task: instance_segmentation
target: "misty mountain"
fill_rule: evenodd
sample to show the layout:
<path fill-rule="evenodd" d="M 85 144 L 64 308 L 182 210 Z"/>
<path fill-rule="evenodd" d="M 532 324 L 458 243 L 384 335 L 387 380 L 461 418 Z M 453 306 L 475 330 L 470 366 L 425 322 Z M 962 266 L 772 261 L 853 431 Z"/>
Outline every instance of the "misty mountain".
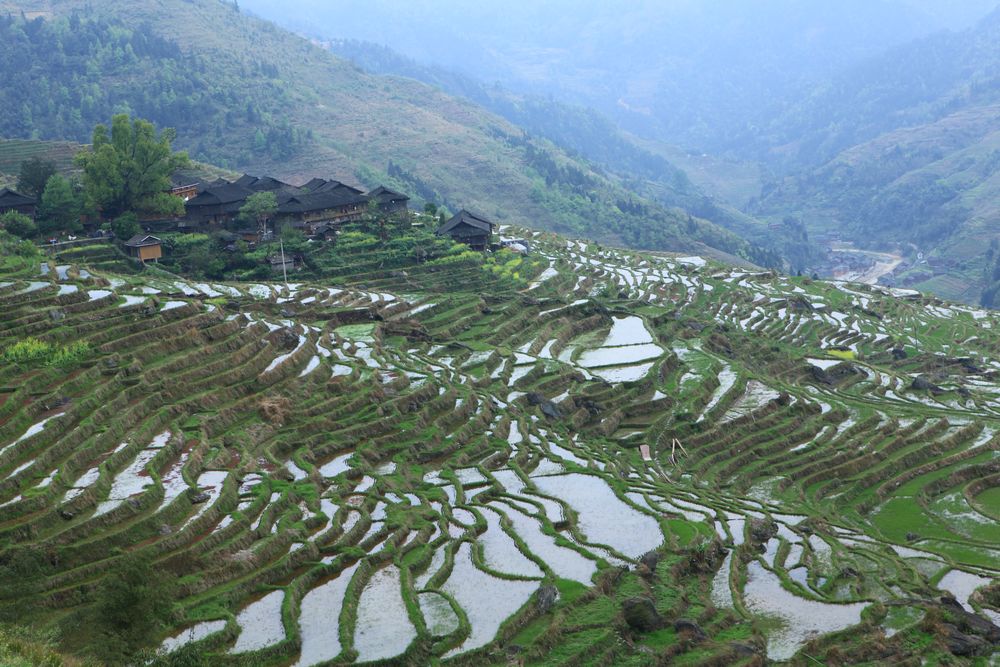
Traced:
<path fill-rule="evenodd" d="M 770 151 L 772 157 L 798 164 L 818 164 L 850 146 L 867 141 L 885 132 L 939 120 L 962 109 L 1000 101 L 1000 12 L 999 8 L 971 28 L 958 32 L 943 32 L 902 45 L 850 67 L 818 85 L 806 96 L 792 103 L 765 127 L 758 129 L 755 139 L 760 149 Z"/>
<path fill-rule="evenodd" d="M 609 115 L 628 130 L 644 136 L 718 152 L 756 149 L 753 135 L 828 78 L 891 47 L 949 28 L 962 29 L 994 7 L 994 0 L 970 0 L 948 4 L 947 23 L 937 3 L 857 0 L 834 3 L 770 0 L 737 4 L 722 0 L 662 2 L 649 0 L 621 5 L 595 1 L 508 4 L 489 0 L 471 6 L 451 0 L 402 3 L 388 0 L 340 2 L 335 7 L 317 0 L 291 0 L 278 6 L 263 0 L 247 0 L 243 5 L 304 32 L 325 37 L 348 37 L 381 43 L 424 62 L 441 65 L 489 81 L 498 80 L 519 91 L 551 94 L 561 100 L 589 105 Z"/>
<path fill-rule="evenodd" d="M 334 40 L 324 43 L 333 52 L 352 61 L 371 73 L 410 77 L 440 88 L 446 92 L 472 101 L 533 134 L 551 141 L 572 155 L 582 157 L 602 171 L 608 171 L 622 178 L 629 189 L 671 207 L 677 207 L 734 231 L 749 239 L 770 246 L 783 244 L 763 224 L 721 200 L 708 194 L 691 181 L 687 174 L 663 155 L 639 145 L 634 136 L 623 131 L 606 116 L 590 108 L 563 103 L 550 96 L 516 93 L 498 83 L 487 84 L 467 75 L 440 67 L 423 65 L 384 46 L 355 40 Z M 806 260 L 800 251 L 791 252 L 786 247 L 784 255 L 794 254 L 797 266 Z"/>
<path fill-rule="evenodd" d="M 981 292 L 1000 278 L 993 268 L 995 258 L 988 254 L 990 241 L 1000 235 L 1000 65 L 1000 9 L 966 31 L 939 34 L 899 47 L 841 74 L 773 123 L 771 142 L 789 153 L 790 161 L 823 160 L 820 165 L 764 185 L 760 200 L 749 209 L 761 216 L 779 220 L 788 215 L 800 216 L 813 233 L 832 234 L 868 247 L 901 249 L 910 259 L 895 280 L 949 297 L 978 302 Z"/>

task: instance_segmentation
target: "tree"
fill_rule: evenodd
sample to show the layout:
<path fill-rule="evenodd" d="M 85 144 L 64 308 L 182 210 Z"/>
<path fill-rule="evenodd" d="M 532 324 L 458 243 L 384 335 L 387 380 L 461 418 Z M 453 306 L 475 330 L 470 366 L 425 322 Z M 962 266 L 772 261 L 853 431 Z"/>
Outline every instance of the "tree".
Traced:
<path fill-rule="evenodd" d="M 154 570 L 150 564 L 136 556 L 129 556 L 102 583 L 97 593 L 95 621 L 104 641 L 97 642 L 101 656 L 106 662 L 115 663 L 121 661 L 153 638 L 162 626 L 170 619 L 173 608 L 172 595 L 173 581 L 160 570 Z"/>
<path fill-rule="evenodd" d="M 141 229 L 137 217 L 134 213 L 129 212 L 117 217 L 111 224 L 111 229 L 117 239 L 125 241 L 140 233 Z"/>
<path fill-rule="evenodd" d="M 216 238 L 206 237 L 198 242 L 189 244 L 186 249 L 186 253 L 180 259 L 180 264 L 186 273 L 209 279 L 221 279 L 225 278 L 226 262 L 218 248 Z"/>
<path fill-rule="evenodd" d="M 278 205 L 276 195 L 272 192 L 257 192 L 248 197 L 239 212 L 239 219 L 248 224 L 255 224 L 260 238 L 264 236 L 267 221 L 277 211 Z"/>
<path fill-rule="evenodd" d="M 37 227 L 30 217 L 15 211 L 8 211 L 0 216 L 0 227 L 15 236 L 25 239 L 29 239 L 37 234 Z"/>
<path fill-rule="evenodd" d="M 364 218 L 369 229 L 374 228 L 381 240 L 385 240 L 389 237 L 387 227 L 388 220 L 386 214 L 374 199 L 368 201 L 368 204 Z"/>
<path fill-rule="evenodd" d="M 34 157 L 21 162 L 17 184 L 17 188 L 20 192 L 37 198 L 41 196 L 49 179 L 57 172 L 54 162 Z"/>
<path fill-rule="evenodd" d="M 80 153 L 76 158 L 78 165 L 82 167 L 84 187 L 87 204 L 101 212 L 104 216 L 114 218 L 128 211 L 161 215 L 180 215 L 184 209 L 182 199 L 169 194 L 172 173 L 190 165 L 186 152 L 174 153 L 170 146 L 176 135 L 173 129 L 167 128 L 158 133 L 151 122 L 140 119 L 131 120 L 127 114 L 118 114 L 113 117 L 111 130 L 102 124 L 94 128 L 91 149 Z"/>
<path fill-rule="evenodd" d="M 432 217 L 437 216 L 437 205 L 431 202 L 426 202 L 424 206 L 424 213 Z"/>
<path fill-rule="evenodd" d="M 38 214 L 40 221 L 39 230 L 46 234 L 57 231 L 75 232 L 81 230 L 79 201 L 71 183 L 63 176 L 55 174 L 48 181 L 43 191 L 39 207 Z"/>

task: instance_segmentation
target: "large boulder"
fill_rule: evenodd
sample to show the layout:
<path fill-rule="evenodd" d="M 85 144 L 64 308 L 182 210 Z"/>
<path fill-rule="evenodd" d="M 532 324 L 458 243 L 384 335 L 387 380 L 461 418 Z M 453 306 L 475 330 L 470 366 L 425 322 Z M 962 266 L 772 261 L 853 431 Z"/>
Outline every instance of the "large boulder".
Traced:
<path fill-rule="evenodd" d="M 945 634 L 945 642 L 949 650 L 953 655 L 965 657 L 971 657 L 983 655 L 991 651 L 989 643 L 982 637 L 972 634 L 967 634 L 961 631 L 954 625 L 946 623 L 942 624 Z"/>
<path fill-rule="evenodd" d="M 538 406 L 541 412 L 547 417 L 551 419 L 558 419 L 562 417 L 562 413 L 554 402 L 535 392 L 530 392 L 525 396 L 530 406 Z"/>
<path fill-rule="evenodd" d="M 708 637 L 700 626 L 694 621 L 682 618 L 674 622 L 673 629 L 679 634 L 685 635 L 690 639 L 696 642 L 702 641 Z"/>
<path fill-rule="evenodd" d="M 773 521 L 766 519 L 753 517 L 750 522 L 750 536 L 753 543 L 758 544 L 763 544 L 769 540 L 777 534 L 777 526 Z"/>
<path fill-rule="evenodd" d="M 960 630 L 983 637 L 989 642 L 995 645 L 1000 644 L 1000 628 L 990 620 L 966 610 L 957 600 L 949 596 L 944 596 L 939 599 L 941 604 L 958 624 Z"/>
<path fill-rule="evenodd" d="M 940 387 L 923 376 L 916 376 L 912 382 L 911 389 L 918 391 L 930 391 L 932 394 L 937 395 L 942 393 L 945 391 Z"/>
<path fill-rule="evenodd" d="M 543 614 L 549 611 L 555 604 L 558 599 L 558 590 L 555 586 L 549 585 L 540 587 L 536 594 L 536 608 L 539 613 Z"/>
<path fill-rule="evenodd" d="M 629 627 L 639 632 L 650 632 L 663 627 L 664 623 L 652 600 L 644 597 L 633 597 L 625 600 L 622 604 L 624 618 Z"/>

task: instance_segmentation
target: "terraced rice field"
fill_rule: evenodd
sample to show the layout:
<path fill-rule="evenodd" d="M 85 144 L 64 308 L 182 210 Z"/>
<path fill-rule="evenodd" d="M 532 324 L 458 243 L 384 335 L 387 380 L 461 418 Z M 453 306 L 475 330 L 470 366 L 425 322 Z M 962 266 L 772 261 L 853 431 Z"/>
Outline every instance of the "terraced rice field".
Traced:
<path fill-rule="evenodd" d="M 1000 621 L 995 579 L 1000 563 L 1000 374 L 997 315 L 904 292 L 728 269 L 693 258 L 642 255 L 534 234 L 532 251 L 550 264 L 520 291 L 500 289 L 475 268 L 416 267 L 392 274 L 371 270 L 326 284 L 208 284 L 156 273 L 117 274 L 111 261 L 8 269 L 0 278 L 0 348 L 31 336 L 52 342 L 88 341 L 94 355 L 76 371 L 5 365 L 0 382 L 0 541 L 4 564 L 47 553 L 30 579 L 32 606 L 22 621 L 43 625 L 88 612 L 95 586 L 127 556 L 139 554 L 178 577 L 182 618 L 161 640 L 164 653 L 194 643 L 217 664 L 319 665 L 350 662 L 556 665 L 759 664 L 763 657 L 812 665 L 952 660 L 939 596 L 986 620 Z M 639 630 L 622 610 L 648 599 L 655 623 Z M 5 585 L 3 604 L 17 604 Z"/>

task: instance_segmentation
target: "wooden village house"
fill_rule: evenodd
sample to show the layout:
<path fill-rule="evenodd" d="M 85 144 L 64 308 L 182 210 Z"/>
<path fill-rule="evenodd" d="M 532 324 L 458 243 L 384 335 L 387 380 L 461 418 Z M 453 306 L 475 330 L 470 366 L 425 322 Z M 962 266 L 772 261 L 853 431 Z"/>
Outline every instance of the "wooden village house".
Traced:
<path fill-rule="evenodd" d="M 343 223 L 361 220 L 365 214 L 370 201 L 375 201 L 383 211 L 399 214 L 407 211 L 409 197 L 381 186 L 368 193 L 335 180 L 316 178 L 297 188 L 272 177 L 258 177 L 245 175 L 233 182 L 220 180 L 209 184 L 198 184 L 198 194 L 186 201 L 186 218 L 181 224 L 181 228 L 208 231 L 233 225 L 238 219 L 240 210 L 254 192 L 274 192 L 278 210 L 266 223 L 273 229 L 275 225 L 286 224 L 301 230 L 309 236 L 331 237 L 335 232 L 334 227 Z M 245 237 L 241 229 L 240 234 L 248 242 L 260 240 L 248 238 L 250 231 Z"/>
<path fill-rule="evenodd" d="M 463 209 L 440 227 L 435 233 L 440 236 L 449 235 L 453 240 L 466 244 L 473 250 L 484 251 L 488 249 L 492 241 L 494 229 L 498 225 Z"/>
<path fill-rule="evenodd" d="M 186 219 L 181 226 L 196 229 L 202 228 L 219 227 L 236 220 L 240 210 L 253 191 L 233 183 L 208 186 L 195 197 L 185 203 Z"/>
<path fill-rule="evenodd" d="M 126 249 L 129 255 L 138 259 L 144 263 L 151 260 L 155 261 L 162 257 L 162 242 L 158 237 L 148 234 L 137 234 L 124 243 Z"/>
<path fill-rule="evenodd" d="M 289 253 L 277 253 L 268 257 L 267 261 L 272 271 L 276 274 L 295 270 L 297 266 L 295 257 Z"/>
<path fill-rule="evenodd" d="M 0 189 L 0 214 L 12 211 L 26 215 L 33 219 L 35 218 L 37 202 L 35 198 L 21 194 L 8 188 Z"/>
<path fill-rule="evenodd" d="M 374 200 L 382 211 L 389 214 L 406 214 L 408 210 L 409 197 L 404 194 L 393 191 L 380 185 L 379 187 L 369 192 L 367 196 L 372 200 Z"/>
<path fill-rule="evenodd" d="M 290 196 L 279 202 L 276 220 L 303 230 L 308 235 L 313 235 L 317 227 L 324 223 L 340 223 L 360 220 L 364 215 L 368 200 L 364 194 L 334 189 Z"/>

